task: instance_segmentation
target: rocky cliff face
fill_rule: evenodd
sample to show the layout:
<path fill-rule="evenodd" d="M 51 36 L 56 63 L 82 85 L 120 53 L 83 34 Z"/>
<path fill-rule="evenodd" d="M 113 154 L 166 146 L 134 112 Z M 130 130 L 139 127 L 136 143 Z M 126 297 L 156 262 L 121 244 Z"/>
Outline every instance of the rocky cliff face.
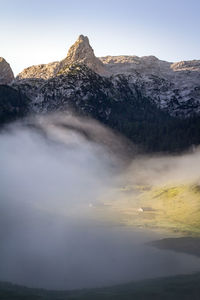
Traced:
<path fill-rule="evenodd" d="M 31 66 L 25 69 L 17 76 L 17 80 L 24 79 L 31 79 L 33 78 L 46 79 L 46 80 L 54 76 L 56 76 L 56 71 L 59 64 L 59 62 L 53 62 L 53 63 L 37 65 L 35 66 Z"/>
<path fill-rule="evenodd" d="M 88 37 L 81 35 L 80 35 L 77 40 L 71 47 L 68 52 L 67 56 L 60 64 L 60 69 L 61 69 L 66 66 L 76 63 L 80 64 L 84 64 L 92 70 L 97 73 L 101 75 L 108 75 L 108 73 L 104 65 L 94 54 L 94 52 L 91 46 L 90 46 Z"/>
<path fill-rule="evenodd" d="M 153 56 L 142 57 L 132 56 L 108 56 L 100 58 L 102 62 L 106 65 L 108 71 L 115 75 L 120 74 L 124 74 L 129 77 L 130 82 L 136 84 L 144 96 L 149 98 L 153 102 L 160 108 L 168 112 L 173 116 L 188 117 L 194 114 L 200 114 L 200 61 L 196 60 L 190 61 L 184 61 L 176 63 L 172 63 L 160 60 Z"/>
<path fill-rule="evenodd" d="M 6 61 L 4 58 L 0 57 L 0 84 L 7 84 L 11 83 L 14 78 L 14 75 L 10 66 Z"/>
<path fill-rule="evenodd" d="M 28 110 L 32 113 L 38 113 L 72 111 L 79 115 L 88 116 L 97 120 L 122 134 L 127 137 L 144 150 L 149 152 L 160 151 L 176 151 L 184 150 L 191 146 L 200 144 L 200 118 L 193 118 L 181 119 L 173 117 L 157 107 L 152 99 L 143 95 L 142 90 L 138 83 L 134 83 L 133 77 L 128 75 L 117 75 L 109 77 L 101 76 L 93 71 L 84 64 L 73 64 L 62 70 L 59 75 L 46 80 L 37 78 L 18 80 L 13 85 L 14 88 L 27 95 L 30 100 Z M 177 107 L 172 107 L 171 110 L 175 111 Z"/>
<path fill-rule="evenodd" d="M 26 69 L 18 75 L 15 85 L 19 86 L 26 91 L 34 103 L 40 101 L 45 97 L 41 91 L 44 84 L 48 85 L 48 80 L 54 78 L 55 90 L 59 89 L 60 91 L 65 90 L 68 85 L 66 81 L 64 86 L 60 87 L 60 81 L 59 76 L 65 76 L 70 71 L 70 67 L 74 65 L 84 65 L 97 74 L 104 77 L 110 78 L 110 80 L 118 82 L 117 76 L 120 74 L 128 84 L 128 88 L 136 88 L 143 97 L 147 98 L 159 108 L 167 112 L 173 116 L 184 117 L 189 117 L 196 114 L 200 115 L 200 61 L 197 60 L 174 63 L 163 61 L 153 56 L 138 57 L 136 56 L 110 56 L 98 58 L 96 57 L 87 37 L 80 35 L 76 42 L 72 45 L 68 52 L 67 57 L 61 61 L 43 65 L 33 66 Z M 74 84 L 79 91 L 80 89 L 80 84 L 78 80 Z M 68 95 L 72 92 L 69 88 Z"/>
<path fill-rule="evenodd" d="M 61 61 L 30 67 L 26 69 L 12 82 L 13 76 L 4 60 L 2 66 L 4 66 L 2 73 L 5 82 L 10 84 L 6 86 L 0 85 L 0 125 L 27 115 L 27 114 L 70 111 L 95 119 L 124 135 L 144 150 L 150 152 L 158 151 L 177 152 L 200 144 L 200 64 L 198 60 L 173 63 L 162 61 L 153 56 L 144 57 L 130 56 L 110 56 L 99 58 L 95 57 L 93 50 L 90 45 L 87 37 L 81 36 L 69 50 L 67 57 Z"/>
<path fill-rule="evenodd" d="M 71 46 L 69 50 L 66 58 L 60 61 L 47 64 L 43 64 L 29 67 L 22 71 L 17 77 L 17 79 L 38 78 L 44 79 L 48 79 L 58 75 L 62 72 L 63 69 L 67 69 L 71 65 L 75 63 L 83 64 L 87 66 L 92 70 L 97 73 L 103 75 L 109 75 L 103 63 L 95 56 L 92 48 L 89 43 L 88 37 L 80 35 L 75 43 Z"/>

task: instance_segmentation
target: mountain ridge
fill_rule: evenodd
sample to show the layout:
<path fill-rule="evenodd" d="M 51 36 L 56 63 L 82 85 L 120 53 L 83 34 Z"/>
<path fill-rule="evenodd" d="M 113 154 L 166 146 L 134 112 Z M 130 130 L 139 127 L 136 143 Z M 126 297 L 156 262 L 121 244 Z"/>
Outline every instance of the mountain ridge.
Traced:
<path fill-rule="evenodd" d="M 86 65 L 95 72 L 103 76 L 109 75 L 104 66 L 102 62 L 95 56 L 92 48 L 89 43 L 89 40 L 87 36 L 80 35 L 74 44 L 70 48 L 66 57 L 60 61 L 44 64 L 35 65 L 27 68 L 17 75 L 16 79 L 22 80 L 20 79 L 37 78 L 48 79 L 59 74 L 60 70 L 75 63 L 84 64 Z"/>
<path fill-rule="evenodd" d="M 200 114 L 200 61 L 196 60 L 173 63 L 160 60 L 154 56 L 145 56 L 141 57 L 135 56 L 109 56 L 97 58 L 92 48 L 89 43 L 89 40 L 86 36 L 80 35 L 77 40 L 70 48 L 66 58 L 60 61 L 36 66 L 29 67 L 23 71 L 16 77 L 15 84 L 19 84 L 24 80 L 31 82 L 32 79 L 41 79 L 48 80 L 61 74 L 64 74 L 63 70 L 67 70 L 71 65 L 76 64 L 85 65 L 93 71 L 101 76 L 111 78 L 120 75 L 128 78 L 129 86 L 136 85 L 144 97 L 149 98 L 151 102 L 156 104 L 157 107 L 169 113 L 170 115 L 180 117 L 189 117 Z"/>
<path fill-rule="evenodd" d="M 81 36 L 70 49 L 66 58 L 60 61 L 44 65 L 34 66 L 24 70 L 16 79 L 9 84 L 10 89 L 8 93 L 12 95 L 14 91 L 18 93 L 20 101 L 17 107 L 21 114 L 45 114 L 55 112 L 72 112 L 79 115 L 92 118 L 122 134 L 136 144 L 146 152 L 177 152 L 195 148 L 200 142 L 200 82 L 199 61 L 183 62 L 174 64 L 162 61 L 153 56 L 140 58 L 135 56 L 96 58 L 87 37 Z M 9 116 L 10 110 L 3 109 L 4 121 Z M 102 75 L 102 63 L 107 73 Z M 9 95 L 7 105 L 13 105 Z M 97 69 L 100 65 L 100 75 Z"/>

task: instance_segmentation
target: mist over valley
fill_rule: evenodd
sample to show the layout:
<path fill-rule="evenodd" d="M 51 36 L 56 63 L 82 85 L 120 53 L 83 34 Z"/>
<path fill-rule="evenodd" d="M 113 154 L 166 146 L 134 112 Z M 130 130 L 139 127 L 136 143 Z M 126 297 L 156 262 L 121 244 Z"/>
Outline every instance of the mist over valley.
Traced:
<path fill-rule="evenodd" d="M 147 300 L 191 300 L 200 298 L 200 82 L 200 61 L 198 55 L 199 2 L 195 0 L 162 2 L 158 1 L 87 1 L 19 1 L 1 2 L 0 99 L 0 300 L 73 300 Z"/>

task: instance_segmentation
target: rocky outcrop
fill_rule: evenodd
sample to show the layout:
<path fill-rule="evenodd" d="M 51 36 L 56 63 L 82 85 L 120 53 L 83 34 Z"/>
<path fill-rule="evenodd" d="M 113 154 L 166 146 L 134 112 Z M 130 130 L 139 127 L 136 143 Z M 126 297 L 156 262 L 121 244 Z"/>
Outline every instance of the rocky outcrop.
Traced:
<path fill-rule="evenodd" d="M 80 35 L 77 40 L 70 48 L 68 52 L 67 56 L 61 63 L 60 68 L 76 63 L 80 64 L 84 64 L 92 70 L 98 74 L 103 75 L 108 75 L 108 72 L 107 72 L 105 67 L 101 61 L 94 55 L 94 52 L 92 48 L 89 43 L 89 40 L 87 36 Z"/>
<path fill-rule="evenodd" d="M 164 74 L 169 71 L 170 71 L 170 67 L 171 63 L 164 61 L 160 60 L 154 56 L 146 56 L 142 57 L 134 56 L 107 56 L 105 57 L 100 57 L 100 59 L 106 67 L 108 71 L 109 72 L 114 75 L 119 74 L 125 74 L 130 75 L 134 73 L 134 72 L 138 72 L 141 74 L 147 74 L 160 75 Z"/>
<path fill-rule="evenodd" d="M 102 62 L 95 56 L 92 47 L 90 46 L 88 37 L 80 35 L 77 40 L 70 48 L 68 52 L 67 57 L 59 62 L 55 62 L 47 64 L 43 64 L 29 67 L 22 71 L 17 77 L 17 79 L 38 78 L 44 79 L 48 79 L 60 74 L 65 70 L 66 71 L 69 66 L 75 63 L 78 64 L 83 64 L 87 66 L 92 70 L 97 73 L 104 76 L 109 75 L 109 74 L 106 70 L 106 68 Z"/>
<path fill-rule="evenodd" d="M 200 137 L 199 133 L 200 127 L 200 118 L 189 119 L 175 118 L 171 116 L 166 112 L 168 108 L 172 112 L 189 112 L 191 108 L 191 115 L 195 110 L 194 103 L 183 108 L 176 101 L 172 101 L 171 105 L 164 111 L 159 109 L 152 98 L 144 96 L 143 88 L 140 82 L 134 82 L 135 78 L 130 75 L 117 75 L 109 77 L 103 77 L 93 71 L 85 65 L 81 64 L 72 64 L 58 76 L 55 76 L 47 80 L 41 79 L 25 79 L 16 81 L 13 85 L 14 88 L 26 94 L 30 98 L 28 110 L 31 114 L 35 113 L 62 112 L 74 112 L 79 115 L 83 115 L 95 119 L 126 136 L 137 145 L 146 151 L 167 151 L 167 152 L 184 150 L 191 146 L 200 144 Z M 152 75 L 152 82 L 149 82 L 149 90 L 153 87 L 163 88 L 172 88 L 167 86 L 167 82 L 161 80 Z M 154 89 L 151 93 L 155 95 Z"/>
<path fill-rule="evenodd" d="M 52 62 L 54 63 L 44 64 L 38 65 L 29 67 L 23 70 L 17 77 L 17 79 L 26 79 L 37 78 L 48 79 L 56 75 L 56 71 L 59 64 L 59 62 Z"/>
<path fill-rule="evenodd" d="M 185 61 L 174 63 L 163 61 L 153 56 L 138 57 L 136 56 L 108 56 L 100 58 L 102 62 L 106 65 L 108 71 L 115 76 L 118 74 L 123 74 L 129 77 L 129 82 L 137 85 L 143 96 L 147 97 L 160 108 L 174 116 L 183 117 L 188 117 L 195 114 L 200 115 L 200 60 Z"/>
<path fill-rule="evenodd" d="M 188 61 L 183 61 L 171 64 L 171 68 L 175 71 L 195 71 L 200 72 L 200 60 L 192 60 Z"/>
<path fill-rule="evenodd" d="M 87 37 L 80 35 L 76 42 L 72 45 L 68 52 L 67 57 L 61 61 L 43 65 L 29 67 L 19 74 L 15 84 L 19 85 L 23 85 L 23 89 L 25 89 L 28 96 L 36 102 L 42 101 L 40 92 L 44 84 L 44 80 L 49 80 L 55 77 L 55 91 L 59 82 L 58 76 L 66 76 L 69 71 L 71 75 L 71 66 L 76 65 L 85 66 L 97 74 L 103 77 L 111 77 L 112 82 L 119 75 L 129 84 L 129 88 L 136 87 L 143 97 L 147 98 L 159 108 L 167 112 L 172 116 L 187 117 L 200 114 L 200 60 L 184 61 L 176 63 L 168 62 L 160 60 L 154 56 L 145 56 L 141 57 L 135 56 L 109 56 L 98 58 L 96 57 Z M 66 86 L 59 87 L 60 90 L 65 90 Z M 75 85 L 79 90 L 79 81 Z M 75 72 L 78 72 L 77 67 Z"/>
<path fill-rule="evenodd" d="M 109 117 L 109 109 L 106 102 L 106 107 L 104 107 L 104 101 L 108 98 L 118 102 L 126 97 L 129 92 L 133 96 L 133 92 L 129 87 L 127 79 L 122 93 L 121 91 L 124 80 L 123 76 L 117 76 L 114 78 L 109 78 L 101 76 L 83 64 L 73 64 L 63 69 L 58 76 L 53 77 L 47 80 L 39 79 L 28 79 L 16 80 L 12 87 L 19 89 L 31 99 L 30 106 L 30 111 L 33 111 L 37 113 L 65 110 L 76 107 L 76 110 L 84 110 L 88 112 L 91 110 L 101 110 L 101 114 L 105 115 L 105 119 Z M 120 78 L 122 78 L 122 83 L 120 83 Z M 92 99 L 92 105 L 90 102 Z"/>
<path fill-rule="evenodd" d="M 12 82 L 14 78 L 14 75 L 12 70 L 10 66 L 4 58 L 0 57 L 0 84 L 8 84 Z"/>

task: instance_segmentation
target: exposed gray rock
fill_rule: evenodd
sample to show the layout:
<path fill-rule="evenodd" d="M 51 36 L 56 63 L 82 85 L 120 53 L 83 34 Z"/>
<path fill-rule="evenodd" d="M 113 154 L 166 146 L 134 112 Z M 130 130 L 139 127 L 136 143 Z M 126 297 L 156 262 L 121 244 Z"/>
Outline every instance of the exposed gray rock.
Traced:
<path fill-rule="evenodd" d="M 75 63 L 79 63 L 84 64 L 97 73 L 101 75 L 108 75 L 106 68 L 102 62 L 95 56 L 92 48 L 89 43 L 88 37 L 80 35 L 77 40 L 70 48 L 68 52 L 67 57 L 59 62 L 55 62 L 47 64 L 43 64 L 29 67 L 22 71 L 17 77 L 17 79 L 36 78 L 48 79 L 60 74 L 64 68 L 65 69 Z"/>
<path fill-rule="evenodd" d="M 185 61 L 174 63 L 163 61 L 153 56 L 146 56 L 142 57 L 134 56 L 108 56 L 100 58 L 106 66 L 108 71 L 114 75 L 121 74 L 128 76 L 130 81 L 137 85 L 144 97 L 148 97 L 160 108 L 167 111 L 174 116 L 187 117 L 193 114 L 200 114 L 200 60 Z"/>
<path fill-rule="evenodd" d="M 29 78 L 27 79 L 37 78 L 48 79 L 56 75 L 56 71 L 59 64 L 59 62 L 53 62 L 53 63 L 37 65 L 35 66 L 31 66 L 23 70 L 17 77 L 17 79 L 22 79 Z"/>
<path fill-rule="evenodd" d="M 80 35 L 75 43 L 71 46 L 69 50 L 66 58 L 62 61 L 61 60 L 60 69 L 65 66 L 67 66 L 75 63 L 84 64 L 94 71 L 95 72 L 101 75 L 107 75 L 108 73 L 105 67 L 101 61 L 94 55 L 94 52 L 92 48 L 89 43 L 89 40 L 87 36 Z"/>
<path fill-rule="evenodd" d="M 44 65 L 34 66 L 28 68 L 18 75 L 15 85 L 22 85 L 28 96 L 36 102 L 41 101 L 42 97 L 40 92 L 44 84 L 44 80 L 48 80 L 52 78 L 57 78 L 61 75 L 65 75 L 69 72 L 72 65 L 77 64 L 86 66 L 96 73 L 104 77 L 111 77 L 113 82 L 119 82 L 113 79 L 120 74 L 129 84 L 129 88 L 136 87 L 141 94 L 162 109 L 174 116 L 184 117 L 188 117 L 195 114 L 200 114 L 200 60 L 184 61 L 176 63 L 168 62 L 160 60 L 154 56 L 146 56 L 142 57 L 134 56 L 109 56 L 98 58 L 96 57 L 87 37 L 80 35 L 76 42 L 72 45 L 68 52 L 67 57 L 61 61 Z M 55 90 L 58 90 L 59 79 L 54 79 Z M 79 90 L 79 80 L 74 83 Z M 66 86 L 59 87 L 60 90 L 66 90 Z M 78 72 L 77 67 L 75 72 Z"/>
<path fill-rule="evenodd" d="M 141 74 L 151 74 L 159 76 L 169 71 L 171 63 L 164 61 L 160 60 L 154 56 L 146 56 L 142 57 L 134 56 L 105 56 L 107 57 L 102 57 L 98 58 L 106 65 L 108 71 L 113 74 L 125 74 L 129 75 L 135 72 L 136 71 L 140 73 Z"/>
<path fill-rule="evenodd" d="M 14 75 L 12 70 L 10 66 L 4 58 L 0 57 L 0 84 L 8 84 L 12 82 L 14 78 Z"/>

